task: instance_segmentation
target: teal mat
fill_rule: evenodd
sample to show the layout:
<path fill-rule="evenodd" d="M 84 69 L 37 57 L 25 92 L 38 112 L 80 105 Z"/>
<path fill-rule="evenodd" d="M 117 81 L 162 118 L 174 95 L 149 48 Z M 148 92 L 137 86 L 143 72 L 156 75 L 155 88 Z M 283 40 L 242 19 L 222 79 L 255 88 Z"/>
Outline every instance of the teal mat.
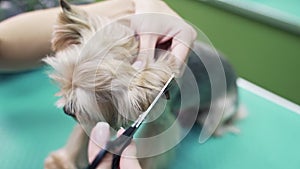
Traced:
<path fill-rule="evenodd" d="M 72 119 L 67 117 L 62 111 L 55 108 L 54 104 L 57 99 L 52 95 L 58 90 L 50 81 L 46 75 L 44 70 L 37 70 L 29 72 L 13 75 L 0 75 L 0 169 L 38 169 L 43 168 L 43 162 L 48 153 L 53 150 L 57 149 L 63 145 L 72 129 L 74 123 Z"/>
<path fill-rule="evenodd" d="M 255 2 L 255 3 L 263 5 L 268 6 L 282 12 L 290 15 L 297 16 L 299 19 L 300 17 L 300 11 L 299 9 L 300 5 L 300 1 L 298 0 L 245 0 L 251 2 Z"/>
<path fill-rule="evenodd" d="M 242 132 L 239 136 L 228 134 L 220 138 L 213 138 L 204 144 L 199 144 L 198 139 L 200 131 L 196 126 L 183 141 L 175 147 L 177 151 L 177 157 L 170 168 L 178 168 L 193 169 L 197 168 L 210 169 L 264 169 L 268 168 L 277 169 L 294 169 L 300 167 L 300 162 L 299 158 L 300 152 L 300 136 L 299 132 L 300 124 L 300 117 L 299 115 L 260 97 L 244 89 L 240 89 L 241 102 L 248 108 L 249 114 L 245 120 L 239 122 L 238 125 L 241 128 Z M 49 152 L 63 146 L 74 124 L 73 120 L 65 115 L 61 110 L 55 108 L 54 103 L 57 99 L 53 96 L 57 89 L 48 79 L 45 73 L 45 68 L 19 74 L 0 75 L 0 169 L 38 169 L 43 168 L 43 161 Z"/>

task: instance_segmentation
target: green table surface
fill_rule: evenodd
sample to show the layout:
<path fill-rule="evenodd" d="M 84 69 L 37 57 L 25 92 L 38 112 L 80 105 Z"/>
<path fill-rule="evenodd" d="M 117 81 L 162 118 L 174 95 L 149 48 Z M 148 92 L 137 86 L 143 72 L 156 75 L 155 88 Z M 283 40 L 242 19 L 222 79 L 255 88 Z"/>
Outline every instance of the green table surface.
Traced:
<path fill-rule="evenodd" d="M 296 16 L 300 18 L 300 11 L 299 9 L 300 5 L 300 1 L 298 0 L 263 0 L 243 0 L 243 2 L 246 2 L 258 4 L 269 7 L 290 15 Z"/>
<path fill-rule="evenodd" d="M 170 168 L 189 168 L 193 169 L 197 168 L 214 169 L 264 169 L 268 168 L 277 169 L 295 169 L 300 167 L 300 136 L 299 132 L 300 124 L 300 115 L 271 101 L 251 92 L 245 88 L 240 87 L 240 92 L 241 102 L 248 108 L 248 117 L 237 124 L 242 132 L 238 135 L 228 134 L 220 138 L 212 138 L 203 144 L 198 144 L 198 139 L 200 131 L 199 127 L 194 127 L 184 140 L 174 148 L 177 150 L 177 156 Z M 0 75 L 0 169 L 39 169 L 43 167 L 43 162 L 48 153 L 62 146 L 65 142 L 74 124 L 73 120 L 65 115 L 61 110 L 55 108 L 54 103 L 56 99 L 53 94 L 58 90 L 47 77 L 44 68 L 23 73 Z"/>

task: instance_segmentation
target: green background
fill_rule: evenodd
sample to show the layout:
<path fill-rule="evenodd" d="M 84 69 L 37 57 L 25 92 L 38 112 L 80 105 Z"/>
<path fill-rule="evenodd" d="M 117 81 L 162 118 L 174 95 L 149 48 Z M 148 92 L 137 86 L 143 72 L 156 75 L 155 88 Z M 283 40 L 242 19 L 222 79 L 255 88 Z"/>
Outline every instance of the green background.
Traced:
<path fill-rule="evenodd" d="M 169 5 L 188 21 L 195 25 L 206 34 L 213 44 L 213 45 L 227 56 L 237 71 L 240 76 L 281 96 L 300 104 L 300 94 L 299 90 L 300 82 L 299 74 L 300 60 L 300 36 L 268 25 L 221 9 L 204 3 L 199 1 L 191 0 L 165 0 Z M 287 7 L 291 7 L 299 9 L 299 6 L 292 6 L 287 2 Z M 286 7 L 282 7 L 284 10 Z"/>

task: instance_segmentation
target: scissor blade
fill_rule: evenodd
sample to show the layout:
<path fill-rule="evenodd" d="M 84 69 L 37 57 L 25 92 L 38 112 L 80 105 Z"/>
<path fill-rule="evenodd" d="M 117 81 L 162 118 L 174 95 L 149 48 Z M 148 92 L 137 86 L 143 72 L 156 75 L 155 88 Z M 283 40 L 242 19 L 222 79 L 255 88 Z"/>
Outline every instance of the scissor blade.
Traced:
<path fill-rule="evenodd" d="M 147 110 L 140 115 L 138 119 L 136 124 L 134 125 L 139 126 L 142 122 L 147 116 L 152 109 L 155 105 L 156 103 L 164 93 L 164 92 L 171 82 L 175 76 L 173 73 L 166 83 L 159 93 L 147 109 Z"/>

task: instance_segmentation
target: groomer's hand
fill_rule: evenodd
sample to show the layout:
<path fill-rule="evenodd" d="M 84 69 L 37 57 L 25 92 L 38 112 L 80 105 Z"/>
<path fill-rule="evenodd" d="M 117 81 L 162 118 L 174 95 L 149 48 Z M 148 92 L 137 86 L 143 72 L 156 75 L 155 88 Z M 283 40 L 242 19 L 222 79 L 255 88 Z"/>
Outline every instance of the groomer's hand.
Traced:
<path fill-rule="evenodd" d="M 91 163 L 95 157 L 99 152 L 102 146 L 103 148 L 108 141 L 110 135 L 109 130 L 109 126 L 108 124 L 103 122 L 99 122 L 93 129 L 91 133 L 88 151 L 89 162 Z M 141 169 L 141 167 L 136 157 L 136 147 L 134 143 L 135 142 L 131 142 L 127 148 L 123 151 L 122 156 L 120 160 L 120 169 Z M 112 159 L 112 155 L 108 153 L 99 165 L 97 169 L 111 169 Z M 120 129 L 117 134 L 119 137 L 124 131 L 124 129 Z"/>
<path fill-rule="evenodd" d="M 139 57 L 145 57 L 144 52 L 148 53 L 145 55 L 154 55 L 154 51 L 153 49 L 157 46 L 162 49 L 169 50 L 177 59 L 178 66 L 182 67 L 187 59 L 189 49 L 196 38 L 197 34 L 194 28 L 188 24 L 175 12 L 164 2 L 160 0 L 133 0 L 135 7 L 135 15 L 132 20 L 131 25 L 138 35 L 140 39 L 140 53 Z"/>

